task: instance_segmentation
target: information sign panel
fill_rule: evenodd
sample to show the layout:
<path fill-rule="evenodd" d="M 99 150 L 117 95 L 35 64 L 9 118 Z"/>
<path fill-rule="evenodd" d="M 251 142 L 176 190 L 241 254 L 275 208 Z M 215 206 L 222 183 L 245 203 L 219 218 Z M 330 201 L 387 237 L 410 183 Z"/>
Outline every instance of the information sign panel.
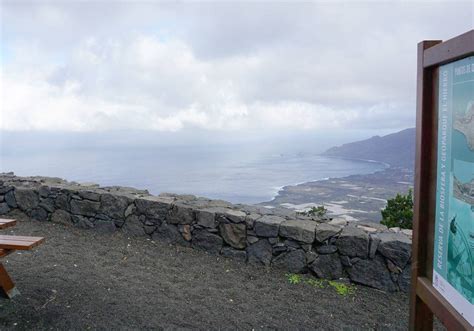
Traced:
<path fill-rule="evenodd" d="M 438 104 L 438 131 L 435 231 L 433 262 L 433 285 L 447 300 L 469 323 L 474 326 L 474 55 L 439 67 Z"/>

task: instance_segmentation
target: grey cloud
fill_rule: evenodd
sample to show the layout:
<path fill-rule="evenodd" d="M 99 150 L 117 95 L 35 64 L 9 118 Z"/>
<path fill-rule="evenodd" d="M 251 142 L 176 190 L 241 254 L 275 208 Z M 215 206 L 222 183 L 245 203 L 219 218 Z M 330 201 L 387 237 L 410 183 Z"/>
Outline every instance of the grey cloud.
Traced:
<path fill-rule="evenodd" d="M 473 28 L 473 2 L 401 2 L 269 3 L 186 3 L 164 4 L 149 2 L 42 2 L 2 1 L 2 42 L 8 51 L 4 65 L 9 79 L 17 79 L 20 72 L 30 70 L 23 78 L 38 75 L 52 86 L 41 91 L 52 98 L 47 105 L 58 105 L 51 96 L 51 88 L 62 95 L 64 106 L 83 98 L 85 104 L 72 109 L 85 109 L 91 100 L 108 104 L 105 111 L 89 114 L 90 118 L 124 127 L 129 123 L 139 126 L 142 119 L 152 116 L 159 122 L 174 123 L 172 128 L 185 128 L 188 124 L 215 128 L 214 123 L 234 121 L 245 127 L 253 125 L 252 121 L 263 121 L 262 116 L 251 112 L 271 113 L 266 109 L 276 109 L 274 123 L 284 122 L 288 111 L 304 103 L 304 110 L 294 112 L 300 116 L 310 116 L 315 123 L 323 111 L 350 116 L 347 120 L 327 113 L 325 119 L 343 127 L 373 128 L 405 127 L 414 125 L 416 54 L 416 42 L 425 39 L 446 39 Z M 144 40 L 145 54 L 140 53 L 139 43 Z M 129 108 L 132 119 L 126 118 Z M 303 117 L 294 123 L 306 122 Z M 18 49 L 26 54 L 18 56 Z M 115 113 L 111 109 L 121 109 Z"/>

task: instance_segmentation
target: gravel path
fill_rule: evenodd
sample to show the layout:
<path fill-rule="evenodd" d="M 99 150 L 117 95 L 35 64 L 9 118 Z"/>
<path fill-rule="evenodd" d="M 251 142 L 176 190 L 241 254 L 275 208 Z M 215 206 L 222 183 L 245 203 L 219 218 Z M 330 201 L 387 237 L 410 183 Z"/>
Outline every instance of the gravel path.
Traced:
<path fill-rule="evenodd" d="M 122 234 L 106 235 L 56 224 L 23 221 L 12 229 L 1 233 L 8 234 L 45 236 L 48 240 L 32 252 L 16 252 L 3 260 L 22 295 L 11 301 L 0 299 L 0 329 L 205 329 L 322 329 L 326 330 L 355 329 L 406 329 L 408 317 L 408 296 L 400 293 L 386 293 L 364 287 L 357 287 L 354 295 L 340 296 L 332 287 L 320 288 L 311 286 L 303 282 L 295 285 L 288 282 L 284 272 L 252 266 L 190 249 L 166 245 L 141 238 L 128 238 Z"/>

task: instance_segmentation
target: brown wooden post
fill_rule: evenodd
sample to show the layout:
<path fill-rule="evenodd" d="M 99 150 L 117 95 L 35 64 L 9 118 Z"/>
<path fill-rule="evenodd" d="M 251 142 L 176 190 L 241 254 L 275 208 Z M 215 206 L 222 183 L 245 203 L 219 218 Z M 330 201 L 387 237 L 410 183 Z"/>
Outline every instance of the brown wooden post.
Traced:
<path fill-rule="evenodd" d="M 4 292 L 2 293 L 9 298 L 11 298 L 18 294 L 20 293 L 16 290 L 16 289 L 14 284 L 6 270 L 3 265 L 3 264 L 0 263 L 0 290 Z"/>
<path fill-rule="evenodd" d="M 427 275 L 427 258 L 432 247 L 433 238 L 429 246 L 427 230 L 430 226 L 431 219 L 427 217 L 430 212 L 433 188 L 423 184 L 429 183 L 432 175 L 430 168 L 422 167 L 422 160 L 435 160 L 432 148 L 425 148 L 432 145 L 435 137 L 433 130 L 433 121 L 435 118 L 433 103 L 433 97 L 430 92 L 433 84 L 433 75 L 431 71 L 423 68 L 424 50 L 442 42 L 439 40 L 434 41 L 424 41 L 418 44 L 417 95 L 416 140 L 415 181 L 414 195 L 415 199 L 414 210 L 413 238 L 412 267 L 412 275 L 411 280 L 412 284 L 416 284 L 418 277 Z M 412 291 L 411 296 L 410 325 L 412 330 L 432 330 L 433 324 L 433 314 L 425 303 L 417 296 L 415 291 Z"/>

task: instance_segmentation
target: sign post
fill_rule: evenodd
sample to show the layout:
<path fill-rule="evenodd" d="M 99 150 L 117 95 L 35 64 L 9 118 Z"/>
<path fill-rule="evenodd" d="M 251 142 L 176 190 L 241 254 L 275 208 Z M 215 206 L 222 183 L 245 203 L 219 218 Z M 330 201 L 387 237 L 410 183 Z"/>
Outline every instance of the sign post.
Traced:
<path fill-rule="evenodd" d="M 433 330 L 433 313 L 450 330 L 474 330 L 474 29 L 464 34 L 447 41 L 422 41 L 418 46 L 417 111 L 417 124 L 415 183 L 415 200 L 413 234 L 412 276 L 410 306 L 410 330 Z"/>

